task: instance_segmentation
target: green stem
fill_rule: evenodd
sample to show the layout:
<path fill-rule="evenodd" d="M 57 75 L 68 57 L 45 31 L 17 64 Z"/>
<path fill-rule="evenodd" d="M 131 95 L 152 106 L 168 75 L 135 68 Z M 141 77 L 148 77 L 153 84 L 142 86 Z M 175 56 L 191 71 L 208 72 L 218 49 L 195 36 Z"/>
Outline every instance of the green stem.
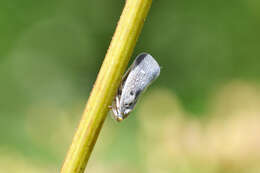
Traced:
<path fill-rule="evenodd" d="M 69 150 L 60 173 L 83 173 L 92 151 L 104 121 L 108 112 L 108 108 L 112 101 L 118 87 L 123 74 L 129 61 L 130 57 L 135 46 L 144 22 L 152 2 L 152 0 L 127 0 L 108 50 L 88 101 L 85 109 Z"/>

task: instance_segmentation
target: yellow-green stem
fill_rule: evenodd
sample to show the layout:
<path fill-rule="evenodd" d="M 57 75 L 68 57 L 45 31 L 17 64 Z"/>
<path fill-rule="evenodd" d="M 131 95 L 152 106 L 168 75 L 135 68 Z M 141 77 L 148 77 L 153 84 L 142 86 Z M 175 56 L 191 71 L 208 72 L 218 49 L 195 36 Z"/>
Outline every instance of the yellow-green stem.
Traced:
<path fill-rule="evenodd" d="M 89 98 L 86 107 L 75 135 L 62 167 L 61 173 L 83 173 L 88 161 L 103 123 L 108 112 L 108 108 L 111 103 L 114 96 L 119 85 L 120 81 L 128 63 L 133 50 L 152 2 L 152 0 L 127 0 L 108 50 L 99 73 Z"/>

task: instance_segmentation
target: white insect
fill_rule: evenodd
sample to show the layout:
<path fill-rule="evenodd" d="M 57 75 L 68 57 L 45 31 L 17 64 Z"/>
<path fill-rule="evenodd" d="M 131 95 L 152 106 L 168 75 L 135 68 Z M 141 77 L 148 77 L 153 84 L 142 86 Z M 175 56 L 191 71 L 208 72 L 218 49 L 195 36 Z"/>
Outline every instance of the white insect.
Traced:
<path fill-rule="evenodd" d="M 136 58 L 123 77 L 122 81 L 117 91 L 117 93 L 111 107 L 113 112 L 112 117 L 119 122 L 126 118 L 129 114 L 134 108 L 136 104 L 141 93 L 144 92 L 147 87 L 159 76 L 160 72 L 160 67 L 156 60 L 149 54 L 145 53 L 140 53 Z"/>

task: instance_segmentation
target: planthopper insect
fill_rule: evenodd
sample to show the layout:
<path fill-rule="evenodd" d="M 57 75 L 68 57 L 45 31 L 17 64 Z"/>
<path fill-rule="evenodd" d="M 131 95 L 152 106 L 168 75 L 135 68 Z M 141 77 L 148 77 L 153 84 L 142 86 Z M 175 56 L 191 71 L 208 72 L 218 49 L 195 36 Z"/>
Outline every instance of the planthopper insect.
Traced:
<path fill-rule="evenodd" d="M 145 53 L 140 53 L 136 58 L 123 77 L 120 85 L 118 89 L 115 97 L 112 104 L 112 116 L 115 120 L 119 122 L 126 118 L 129 114 L 134 108 L 136 104 L 141 93 L 143 93 L 148 86 L 159 76 L 160 72 L 160 67 L 156 60 L 149 54 Z"/>

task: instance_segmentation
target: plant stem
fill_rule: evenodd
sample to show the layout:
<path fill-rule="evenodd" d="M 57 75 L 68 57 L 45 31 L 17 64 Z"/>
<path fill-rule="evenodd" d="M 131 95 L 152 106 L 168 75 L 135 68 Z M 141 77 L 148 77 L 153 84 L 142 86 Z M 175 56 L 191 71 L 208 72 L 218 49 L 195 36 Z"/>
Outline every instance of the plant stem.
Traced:
<path fill-rule="evenodd" d="M 152 0 L 127 0 L 108 50 L 99 73 L 89 98 L 85 109 L 69 150 L 66 157 L 61 170 L 61 173 L 83 173 L 97 139 L 100 130 L 108 112 L 108 108 L 112 101 L 118 87 L 123 74 L 125 70 L 137 40 L 150 7 Z"/>

